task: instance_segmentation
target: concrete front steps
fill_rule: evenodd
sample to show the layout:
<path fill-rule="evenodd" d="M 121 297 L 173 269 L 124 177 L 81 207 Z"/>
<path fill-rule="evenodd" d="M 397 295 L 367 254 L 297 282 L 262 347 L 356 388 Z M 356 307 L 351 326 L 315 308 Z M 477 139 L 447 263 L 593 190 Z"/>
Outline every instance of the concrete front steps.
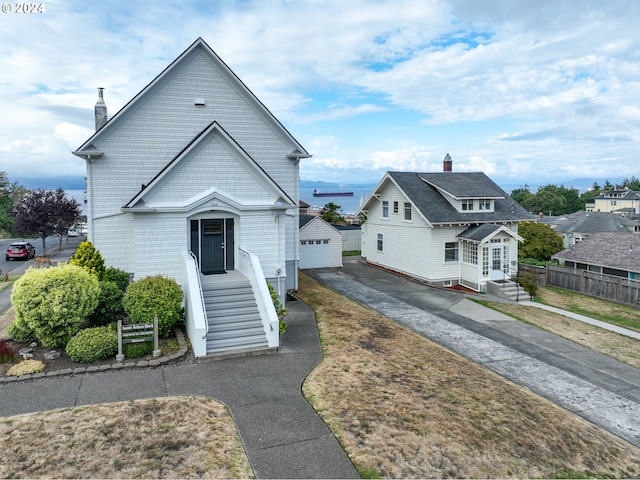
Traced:
<path fill-rule="evenodd" d="M 515 302 L 521 302 L 530 301 L 530 295 L 517 283 L 510 280 L 502 280 L 498 281 L 488 281 L 486 285 L 486 293 Z"/>
<path fill-rule="evenodd" d="M 252 355 L 269 349 L 265 332 L 249 280 L 239 272 L 229 272 L 230 274 L 211 275 L 202 277 L 202 285 L 203 295 L 209 327 L 207 338 L 207 357 L 213 356 L 226 358 L 230 355 Z"/>

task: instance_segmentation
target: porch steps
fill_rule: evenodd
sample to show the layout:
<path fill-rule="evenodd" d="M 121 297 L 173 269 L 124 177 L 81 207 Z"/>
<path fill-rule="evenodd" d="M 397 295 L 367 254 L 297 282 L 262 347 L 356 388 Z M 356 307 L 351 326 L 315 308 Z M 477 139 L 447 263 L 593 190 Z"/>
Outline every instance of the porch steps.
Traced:
<path fill-rule="evenodd" d="M 510 280 L 504 281 L 491 281 L 487 282 L 487 293 L 497 296 L 501 298 L 515 302 L 521 302 L 530 301 L 530 297 L 526 290 L 517 283 Z"/>
<path fill-rule="evenodd" d="M 209 326 L 209 332 L 207 336 L 207 356 L 236 351 L 254 351 L 268 348 L 266 336 L 249 280 L 245 278 L 241 279 L 236 278 L 228 281 L 206 282 L 202 283 L 203 295 Z"/>

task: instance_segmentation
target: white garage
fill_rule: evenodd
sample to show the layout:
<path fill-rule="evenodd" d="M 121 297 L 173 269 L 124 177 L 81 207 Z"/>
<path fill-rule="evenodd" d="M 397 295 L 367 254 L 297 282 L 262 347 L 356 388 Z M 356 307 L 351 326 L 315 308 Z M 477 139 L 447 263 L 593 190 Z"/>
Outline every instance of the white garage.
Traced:
<path fill-rule="evenodd" d="M 299 269 L 331 267 L 342 267 L 342 234 L 333 226 L 319 217 L 300 214 L 300 229 L 299 233 L 300 247 L 300 258 Z"/>

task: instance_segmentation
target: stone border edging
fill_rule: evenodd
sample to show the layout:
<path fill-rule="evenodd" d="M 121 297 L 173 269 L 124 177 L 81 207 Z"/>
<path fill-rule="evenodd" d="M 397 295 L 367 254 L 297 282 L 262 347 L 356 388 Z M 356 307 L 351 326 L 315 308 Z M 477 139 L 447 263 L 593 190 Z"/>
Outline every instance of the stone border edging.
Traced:
<path fill-rule="evenodd" d="M 184 356 L 188 352 L 188 347 L 182 330 L 177 327 L 174 331 L 179 347 L 179 351 L 174 354 L 151 360 L 130 361 L 123 363 L 118 362 L 110 365 L 105 365 L 62 369 L 49 372 L 40 372 L 35 374 L 23 375 L 18 377 L 14 376 L 0 378 L 0 383 L 10 383 L 19 381 L 79 374 L 136 368 L 144 368 L 161 366 Z"/>

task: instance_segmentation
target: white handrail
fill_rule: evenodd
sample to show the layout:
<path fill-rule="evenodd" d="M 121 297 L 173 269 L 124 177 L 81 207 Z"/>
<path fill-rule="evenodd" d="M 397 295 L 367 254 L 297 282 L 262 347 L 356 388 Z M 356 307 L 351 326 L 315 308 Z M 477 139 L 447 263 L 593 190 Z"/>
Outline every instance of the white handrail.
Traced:
<path fill-rule="evenodd" d="M 279 347 L 279 321 L 267 285 L 266 279 L 263 272 L 258 257 L 242 248 L 237 249 L 240 253 L 238 265 L 239 270 L 248 278 L 252 286 L 269 347 Z"/>
<path fill-rule="evenodd" d="M 194 253 L 189 249 L 188 253 L 194 261 L 197 275 L 196 274 L 197 283 L 202 309 L 206 327 L 205 329 L 205 333 L 201 338 L 206 338 L 209 332 L 209 326 L 206 309 L 200 277 L 199 272 L 198 260 Z"/>

